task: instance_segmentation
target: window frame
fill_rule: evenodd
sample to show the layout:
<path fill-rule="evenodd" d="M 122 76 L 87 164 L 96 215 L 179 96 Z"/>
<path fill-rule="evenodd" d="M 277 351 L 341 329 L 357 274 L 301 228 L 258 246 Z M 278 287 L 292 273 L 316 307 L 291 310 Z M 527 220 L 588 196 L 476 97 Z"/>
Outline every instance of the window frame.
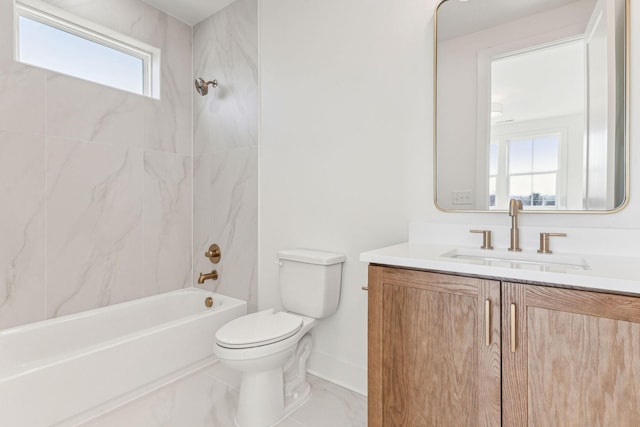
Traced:
<path fill-rule="evenodd" d="M 108 87 L 153 98 L 160 99 L 160 49 L 85 19 L 78 17 L 58 8 L 36 0 L 20 0 L 15 2 L 14 13 L 14 48 L 15 60 L 23 64 L 40 68 L 88 81 Z M 143 65 L 142 88 L 142 93 L 129 91 L 115 87 L 100 81 L 85 79 L 59 71 L 20 61 L 20 27 L 19 20 L 21 16 L 61 31 L 65 32 L 141 60 Z"/>

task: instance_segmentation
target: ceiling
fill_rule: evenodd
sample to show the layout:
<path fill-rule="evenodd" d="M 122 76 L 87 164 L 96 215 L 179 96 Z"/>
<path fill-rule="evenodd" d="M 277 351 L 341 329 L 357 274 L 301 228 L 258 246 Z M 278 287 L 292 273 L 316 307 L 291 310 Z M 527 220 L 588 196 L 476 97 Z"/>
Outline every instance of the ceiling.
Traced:
<path fill-rule="evenodd" d="M 173 16 L 190 25 L 194 25 L 205 19 L 233 2 L 235 0 L 142 0 L 146 3 L 172 16 Z"/>
<path fill-rule="evenodd" d="M 576 0 L 445 0 L 439 6 L 437 11 L 438 29 L 438 40 L 442 41 L 479 31 L 542 12 L 576 2 Z"/>
<path fill-rule="evenodd" d="M 441 4 L 446 6 L 438 10 L 438 18 L 441 23 L 451 20 L 444 25 L 444 29 L 439 28 L 438 33 L 439 39 L 443 40 L 474 32 L 531 14 L 537 13 L 576 1 L 577 0 L 502 0 L 449 0 Z M 235 0 L 142 0 L 146 3 L 190 25 L 195 25 L 233 2 Z"/>

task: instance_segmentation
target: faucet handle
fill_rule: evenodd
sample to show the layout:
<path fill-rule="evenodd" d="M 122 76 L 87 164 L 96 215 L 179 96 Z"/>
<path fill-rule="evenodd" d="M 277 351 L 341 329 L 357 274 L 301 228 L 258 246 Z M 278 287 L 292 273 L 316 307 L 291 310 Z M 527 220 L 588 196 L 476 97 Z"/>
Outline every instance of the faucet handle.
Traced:
<path fill-rule="evenodd" d="M 220 261 L 221 257 L 221 250 L 218 244 L 212 244 L 206 252 L 204 253 L 205 257 L 209 258 L 210 262 L 216 264 Z"/>
<path fill-rule="evenodd" d="M 493 249 L 492 242 L 492 234 L 491 230 L 470 230 L 471 233 L 481 233 L 483 236 L 483 243 L 481 247 L 481 249 Z"/>
<path fill-rule="evenodd" d="M 552 253 L 551 249 L 550 251 L 549 237 L 565 237 L 568 235 L 565 233 L 540 233 L 540 246 L 537 252 L 539 253 L 548 254 Z"/>

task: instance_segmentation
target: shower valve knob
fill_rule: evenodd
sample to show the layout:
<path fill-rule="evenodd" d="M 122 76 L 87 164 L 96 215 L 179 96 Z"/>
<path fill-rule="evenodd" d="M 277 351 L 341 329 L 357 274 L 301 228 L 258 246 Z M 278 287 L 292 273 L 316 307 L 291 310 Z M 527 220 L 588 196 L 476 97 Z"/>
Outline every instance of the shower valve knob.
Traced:
<path fill-rule="evenodd" d="M 220 261 L 221 257 L 221 250 L 218 244 L 212 244 L 204 255 L 212 262 L 210 263 L 216 264 Z"/>

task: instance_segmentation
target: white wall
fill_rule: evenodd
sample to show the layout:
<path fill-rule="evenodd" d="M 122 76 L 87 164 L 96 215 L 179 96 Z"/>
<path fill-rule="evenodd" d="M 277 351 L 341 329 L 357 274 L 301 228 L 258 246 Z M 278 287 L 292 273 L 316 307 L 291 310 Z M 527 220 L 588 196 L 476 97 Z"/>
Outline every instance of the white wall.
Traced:
<path fill-rule="evenodd" d="M 413 195 L 408 191 L 406 170 L 408 141 L 427 141 L 429 90 L 431 83 L 427 61 L 429 53 L 429 7 L 423 0 L 329 0 L 320 2 L 308 0 L 263 0 L 261 4 L 261 93 L 259 303 L 261 308 L 279 306 L 278 269 L 274 262 L 279 248 L 304 247 L 342 252 L 347 255 L 339 311 L 314 330 L 315 349 L 310 364 L 311 371 L 361 392 L 366 392 L 366 358 L 367 294 L 360 288 L 367 283 L 366 266 L 358 260 L 360 252 L 406 240 L 410 197 L 429 197 L 426 188 Z"/>

